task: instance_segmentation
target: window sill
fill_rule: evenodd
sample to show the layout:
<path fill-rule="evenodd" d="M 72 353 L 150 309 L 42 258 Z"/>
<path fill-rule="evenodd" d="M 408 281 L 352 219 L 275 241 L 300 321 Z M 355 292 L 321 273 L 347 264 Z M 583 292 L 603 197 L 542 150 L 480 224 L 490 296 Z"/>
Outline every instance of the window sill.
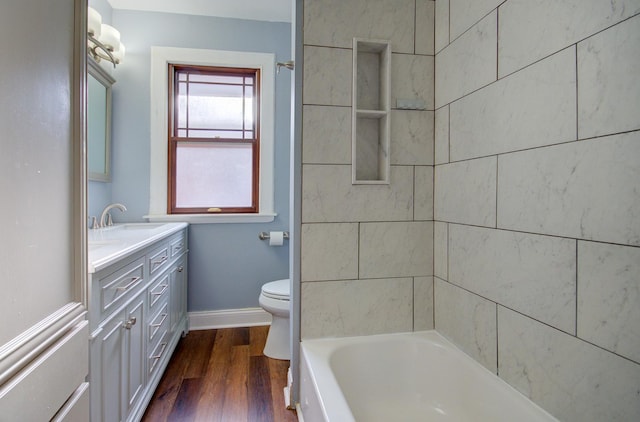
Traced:
<path fill-rule="evenodd" d="M 257 214 L 181 214 L 167 215 L 163 214 L 153 215 L 146 215 L 142 217 L 146 219 L 150 222 L 186 222 L 192 224 L 205 224 L 228 223 L 266 223 L 274 221 L 276 213 L 261 213 Z"/>

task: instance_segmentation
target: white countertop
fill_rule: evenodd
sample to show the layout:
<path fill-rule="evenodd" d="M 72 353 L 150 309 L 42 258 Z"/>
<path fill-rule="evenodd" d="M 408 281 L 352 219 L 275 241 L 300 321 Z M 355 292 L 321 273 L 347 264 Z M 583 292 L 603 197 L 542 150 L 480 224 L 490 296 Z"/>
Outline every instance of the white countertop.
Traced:
<path fill-rule="evenodd" d="M 155 242 L 181 230 L 189 225 L 184 222 L 173 222 L 171 223 L 132 223 L 118 224 L 100 229 L 92 229 L 88 231 L 88 273 L 94 273 L 135 252 Z"/>

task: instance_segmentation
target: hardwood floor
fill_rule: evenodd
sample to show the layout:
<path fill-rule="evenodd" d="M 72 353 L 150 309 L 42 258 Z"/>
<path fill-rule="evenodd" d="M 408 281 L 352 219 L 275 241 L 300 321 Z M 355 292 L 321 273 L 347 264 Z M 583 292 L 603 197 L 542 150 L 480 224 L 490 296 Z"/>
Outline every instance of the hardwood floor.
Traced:
<path fill-rule="evenodd" d="M 265 357 L 262 352 L 268 331 L 268 326 L 257 327 L 194 331 L 187 334 L 178 345 L 143 417 L 143 422 L 172 421 L 288 422 L 297 420 L 295 411 L 285 409 L 283 389 L 286 385 L 289 362 Z"/>

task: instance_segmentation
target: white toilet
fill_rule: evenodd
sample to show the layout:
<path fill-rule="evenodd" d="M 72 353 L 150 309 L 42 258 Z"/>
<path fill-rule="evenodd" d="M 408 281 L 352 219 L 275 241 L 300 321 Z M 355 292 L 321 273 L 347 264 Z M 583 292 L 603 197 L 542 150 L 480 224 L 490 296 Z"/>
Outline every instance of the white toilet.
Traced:
<path fill-rule="evenodd" d="M 264 350 L 264 355 L 271 358 L 285 360 L 290 360 L 290 330 L 289 326 L 290 316 L 289 306 L 290 296 L 290 279 L 282 279 L 266 283 L 262 286 L 261 293 L 259 297 L 259 303 L 261 307 L 272 315 L 272 322 L 268 334 Z"/>

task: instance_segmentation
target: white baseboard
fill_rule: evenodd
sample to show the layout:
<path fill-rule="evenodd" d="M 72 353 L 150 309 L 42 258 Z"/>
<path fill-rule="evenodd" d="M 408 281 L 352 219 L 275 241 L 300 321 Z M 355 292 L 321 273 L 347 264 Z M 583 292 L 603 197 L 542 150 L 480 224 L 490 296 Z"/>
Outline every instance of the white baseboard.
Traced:
<path fill-rule="evenodd" d="M 196 312 L 188 312 L 189 322 L 189 330 L 199 330 L 225 328 L 258 326 L 271 324 L 271 314 L 265 311 L 261 308 L 247 308 L 243 309 L 236 309 Z"/>

